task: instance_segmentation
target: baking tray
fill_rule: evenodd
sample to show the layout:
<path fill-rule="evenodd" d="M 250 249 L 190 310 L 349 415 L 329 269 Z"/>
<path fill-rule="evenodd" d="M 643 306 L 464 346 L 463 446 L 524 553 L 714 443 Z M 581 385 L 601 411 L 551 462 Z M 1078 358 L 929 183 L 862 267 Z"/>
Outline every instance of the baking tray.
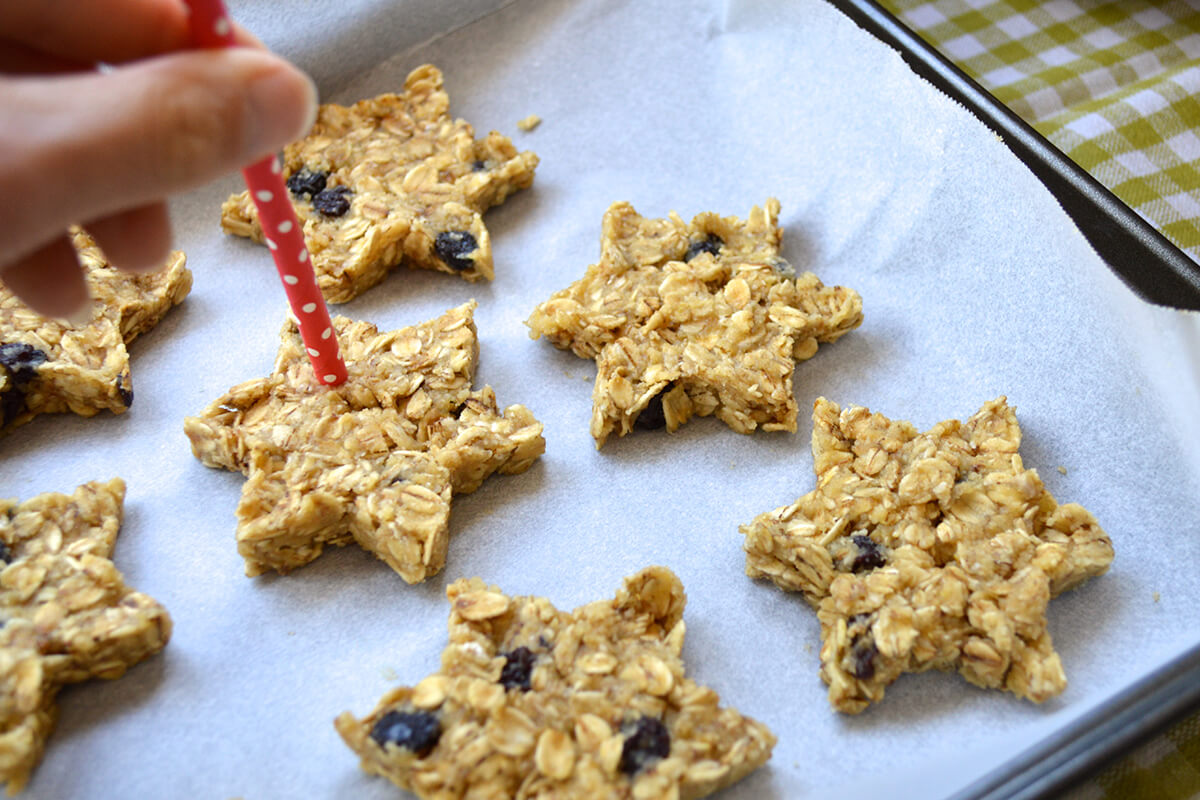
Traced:
<path fill-rule="evenodd" d="M 172 218 L 196 280 L 190 297 L 131 347 L 136 403 L 126 415 L 43 417 L 9 435 L 0 448 L 0 486 L 5 496 L 25 497 L 119 474 L 130 488 L 115 558 L 129 585 L 161 601 L 177 622 L 167 650 L 117 680 L 63 692 L 59 724 L 26 798 L 197 797 L 404 797 L 388 783 L 362 774 L 330 723 L 344 709 L 362 716 L 387 690 L 434 672 L 446 640 L 446 584 L 476 575 L 510 593 L 542 595 L 564 609 L 611 596 L 624 577 L 652 563 L 671 567 L 688 589 L 686 659 L 689 675 L 773 729 L 780 739 L 770 764 L 722 794 L 721 799 L 949 797 L 1121 693 L 1192 646 L 1188 632 L 1200 629 L 1200 540 L 1179 535 L 1168 553 L 1156 532 L 1200 529 L 1200 459 L 1192 450 L 1198 389 L 1173 359 L 1182 313 L 1141 301 L 1107 268 L 1041 184 L 992 134 L 824 0 L 662 0 L 516 0 L 475 14 L 470 0 L 353 0 L 336 8 L 301 0 L 231 2 L 233 16 L 321 79 L 323 99 L 345 103 L 395 88 L 411 68 L 430 61 L 443 69 L 454 113 L 483 131 L 499 130 L 542 158 L 533 187 L 486 214 L 496 259 L 496 280 L 473 285 L 439 273 L 403 269 L 336 312 L 393 330 L 475 298 L 482 359 L 476 385 L 491 384 L 501 404 L 524 403 L 546 426 L 547 453 L 526 474 L 495 478 L 454 502 L 446 570 L 412 587 L 358 547 L 332 551 L 290 576 L 247 579 L 232 536 L 242 476 L 205 468 L 193 458 L 180 424 L 236 383 L 269 373 L 286 307 L 266 250 L 220 233 L 217 209 L 239 182 L 235 174 L 172 200 Z M 963 418 L 1000 393 L 1016 406 L 1026 438 L 1021 452 L 1062 502 L 1080 501 L 1099 518 L 1118 546 L 1112 571 L 1050 604 L 1054 639 L 1071 682 L 1062 696 L 1040 707 L 941 673 L 906 676 L 869 712 L 849 718 L 830 710 L 818 672 L 819 623 L 803 600 L 745 577 L 739 525 L 812 489 L 808 410 L 816 396 L 865 405 L 926 428 L 944 418 Z M 612 201 L 627 200 L 647 216 L 707 211 L 741 216 L 773 194 L 780 197 L 786 259 L 863 294 L 865 324 L 797 368 L 795 390 L 802 417 L 796 433 L 741 436 L 714 419 L 693 420 L 672 435 L 636 434 L 596 450 L 588 433 L 594 365 L 527 337 L 528 312 L 596 260 L 601 217 Z M 533 112 L 545 121 L 526 134 L 514 123 Z"/>
<path fill-rule="evenodd" d="M 903 59 L 917 74 L 963 105 L 1000 136 L 1006 145 L 1045 184 L 1108 266 L 1140 296 L 1152 303 L 1188 310 L 1200 310 L 1200 267 L 1162 234 L 941 53 L 874 0 L 827 0 L 870 34 L 899 51 Z M 990 774 L 953 795 L 953 800 L 982 800 L 1055 798 L 1200 709 L 1200 644 L 1019 755 Z"/>
<path fill-rule="evenodd" d="M 1200 266 L 1089 174 L 937 50 L 873 0 L 827 0 L 865 30 L 897 50 L 915 72 L 961 104 L 992 129 L 1052 193 L 1104 261 L 1133 290 L 1149 302 L 1182 309 L 1200 310 Z"/>

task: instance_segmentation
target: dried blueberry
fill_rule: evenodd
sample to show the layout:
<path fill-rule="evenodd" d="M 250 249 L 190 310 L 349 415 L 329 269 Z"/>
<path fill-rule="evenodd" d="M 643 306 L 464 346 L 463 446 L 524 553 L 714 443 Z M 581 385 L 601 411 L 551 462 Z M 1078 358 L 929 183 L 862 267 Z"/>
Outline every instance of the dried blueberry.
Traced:
<path fill-rule="evenodd" d="M 500 674 L 499 682 L 507 689 L 519 689 L 527 692 L 531 687 L 531 674 L 537 656 L 526 647 L 521 646 L 504 655 L 506 662 Z"/>
<path fill-rule="evenodd" d="M 25 388 L 37 376 L 37 368 L 47 360 L 46 353 L 26 343 L 15 342 L 0 344 L 0 367 L 8 372 L 8 387 L 0 395 L 0 425 L 6 425 L 25 410 Z"/>
<path fill-rule="evenodd" d="M 118 377 L 115 383 L 117 391 L 123 402 L 126 408 L 130 407 L 134 399 L 134 395 L 131 383 L 131 377 L 128 370 L 124 370 Z"/>
<path fill-rule="evenodd" d="M 619 763 L 620 770 L 627 775 L 633 775 L 645 767 L 652 761 L 667 757 L 670 751 L 670 735 L 665 725 L 657 719 L 649 717 L 641 717 L 633 723 L 623 726 L 623 731 L 626 735 Z"/>
<path fill-rule="evenodd" d="M 0 541 L 0 562 L 7 564 L 12 562 L 12 555 L 11 550 L 6 542 Z"/>
<path fill-rule="evenodd" d="M 850 569 L 855 573 L 880 567 L 886 563 L 885 557 L 880 547 L 868 535 L 856 534 L 850 538 L 858 551 Z"/>
<path fill-rule="evenodd" d="M 692 242 L 689 246 L 684 257 L 685 262 L 690 261 L 701 253 L 708 253 L 715 256 L 717 255 L 724 242 L 721 238 L 713 234 L 708 234 L 705 239 Z"/>
<path fill-rule="evenodd" d="M 419 758 L 428 755 L 436 745 L 441 733 L 440 723 L 434 714 L 423 711 L 405 712 L 393 710 L 383 715 L 372 727 L 370 735 L 382 748 L 389 742 L 414 752 Z"/>
<path fill-rule="evenodd" d="M 350 201 L 346 195 L 350 193 L 350 188 L 343 186 L 324 189 L 313 196 L 312 201 L 313 207 L 322 214 L 329 217 L 340 217 L 346 214 L 350 208 Z"/>
<path fill-rule="evenodd" d="M 24 392 L 16 388 L 10 388 L 0 392 L 0 425 L 6 425 L 18 416 L 21 412 L 25 410 L 25 397 Z"/>
<path fill-rule="evenodd" d="M 435 251 L 441 260 L 454 270 L 463 271 L 473 268 L 475 265 L 473 260 L 469 258 L 470 254 L 476 251 L 478 247 L 477 241 L 471 233 L 464 231 L 439 232 L 435 241 Z"/>
<path fill-rule="evenodd" d="M 313 171 L 303 168 L 289 177 L 286 182 L 287 187 L 294 196 L 299 197 L 308 196 L 312 198 L 325 189 L 329 173 L 318 171 Z"/>
<path fill-rule="evenodd" d="M 22 342 L 0 343 L 0 367 L 7 369 L 13 383 L 18 386 L 24 386 L 36 376 L 36 368 L 47 361 L 47 355 L 42 351 L 28 344 Z"/>
<path fill-rule="evenodd" d="M 634 427 L 641 430 L 657 430 L 666 427 L 665 411 L 663 405 L 663 396 L 673 388 L 674 384 L 669 384 L 656 395 L 646 405 L 634 421 Z"/>
<path fill-rule="evenodd" d="M 875 675 L 875 658 L 878 652 L 873 640 L 868 634 L 853 638 L 850 645 L 851 673 L 860 680 L 869 680 Z"/>

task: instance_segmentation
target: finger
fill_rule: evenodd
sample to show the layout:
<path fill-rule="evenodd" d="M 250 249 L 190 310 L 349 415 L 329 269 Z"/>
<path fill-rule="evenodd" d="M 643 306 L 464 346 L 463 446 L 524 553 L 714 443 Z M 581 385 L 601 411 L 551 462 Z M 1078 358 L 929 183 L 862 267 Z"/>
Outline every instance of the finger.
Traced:
<path fill-rule="evenodd" d="M 5 267 L 0 272 L 0 279 L 15 295 L 36 312 L 48 317 L 70 318 L 85 308 L 90 299 L 83 273 L 75 250 L 65 232 L 48 244 L 16 263 Z"/>
<path fill-rule="evenodd" d="M 189 10 L 181 0 L 32 0 L 5 0 L 0 6 L 0 39 L 10 46 L 21 45 L 30 50 L 75 63 L 92 64 L 98 62 L 118 64 L 184 49 L 189 46 Z M 261 41 L 235 23 L 234 38 L 239 45 L 263 49 Z"/>
<path fill-rule="evenodd" d="M 0 81 L 0 192 L 7 199 L 18 198 L 0 229 L 0 253 L 17 256 L 50 239 L 72 222 L 102 217 L 160 200 L 171 193 L 196 186 L 260 159 L 306 133 L 316 116 L 316 91 L 311 81 L 294 67 L 262 50 L 236 49 L 175 54 L 97 74 Z"/>
<path fill-rule="evenodd" d="M 79 61 L 110 61 L 115 63 L 180 49 L 187 45 L 188 10 L 182 0 L 48 0 L 5 0 L 0 6 L 0 37 L 12 42 L 19 42 L 46 53 Z"/>
<path fill-rule="evenodd" d="M 92 69 L 92 64 L 85 63 L 47 54 L 24 45 L 0 42 L 0 73 L 29 75 L 36 74 L 52 74 Z"/>
<path fill-rule="evenodd" d="M 96 220 L 86 222 L 83 227 L 92 235 L 110 263 L 122 270 L 134 272 L 151 272 L 162 268 L 169 254 L 172 240 L 170 223 L 165 203 L 153 203 Z"/>

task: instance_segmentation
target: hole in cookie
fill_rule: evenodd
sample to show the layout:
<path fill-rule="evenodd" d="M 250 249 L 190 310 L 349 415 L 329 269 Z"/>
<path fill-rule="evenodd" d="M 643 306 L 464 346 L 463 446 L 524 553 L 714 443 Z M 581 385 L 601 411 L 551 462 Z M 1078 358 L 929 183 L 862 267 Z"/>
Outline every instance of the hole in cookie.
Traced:
<path fill-rule="evenodd" d="M 659 430 L 666 426 L 665 410 L 663 404 L 663 397 L 675 387 L 671 382 L 649 401 L 634 421 L 634 428 L 641 430 Z"/>
<path fill-rule="evenodd" d="M 704 239 L 690 243 L 684 257 L 685 262 L 690 261 L 701 253 L 706 253 L 716 256 L 719 252 L 724 243 L 723 239 L 711 233 Z"/>

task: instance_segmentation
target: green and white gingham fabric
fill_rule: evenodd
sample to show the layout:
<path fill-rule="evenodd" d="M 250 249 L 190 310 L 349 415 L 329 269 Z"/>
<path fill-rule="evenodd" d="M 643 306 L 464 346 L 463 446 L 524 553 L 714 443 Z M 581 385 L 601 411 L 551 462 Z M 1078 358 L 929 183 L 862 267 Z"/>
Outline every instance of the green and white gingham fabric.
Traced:
<path fill-rule="evenodd" d="M 998 98 L 1196 261 L 1200 261 L 1200 0 L 1121 0 L 1117 2 L 1093 0 L 880 0 L 881 4 Z"/>

